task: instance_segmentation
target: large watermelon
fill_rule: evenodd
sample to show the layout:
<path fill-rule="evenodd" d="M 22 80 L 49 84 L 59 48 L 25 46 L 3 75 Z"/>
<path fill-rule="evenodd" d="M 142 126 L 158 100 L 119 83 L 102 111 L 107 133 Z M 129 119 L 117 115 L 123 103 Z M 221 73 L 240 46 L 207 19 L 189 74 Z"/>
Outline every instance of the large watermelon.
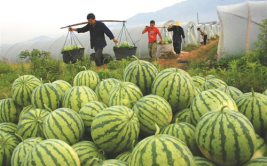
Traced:
<path fill-rule="evenodd" d="M 23 166 L 80 166 L 80 163 L 79 158 L 77 154 L 72 147 L 63 141 L 56 139 L 48 139 L 41 142 L 35 146 L 28 152 L 22 165 Z"/>
<path fill-rule="evenodd" d="M 203 84 L 202 84 L 200 88 L 203 90 L 214 89 L 216 89 L 220 87 L 224 87 L 228 85 L 223 81 L 217 78 L 211 78 L 213 79 L 208 79 L 207 81 L 207 78 Z"/>
<path fill-rule="evenodd" d="M 31 109 L 33 109 L 33 106 L 31 105 L 27 105 L 29 106 L 23 107 L 23 108 L 19 115 L 19 120 L 24 114 L 25 113 Z"/>
<path fill-rule="evenodd" d="M 0 123 L 7 122 L 17 123 L 18 121 L 19 115 L 22 110 L 22 107 L 17 104 L 16 103 L 14 99 L 12 98 L 9 98 L 1 100 L 0 105 Z"/>
<path fill-rule="evenodd" d="M 108 152 L 119 153 L 131 149 L 131 142 L 136 141 L 139 135 L 140 128 L 139 121 L 136 114 L 132 110 L 125 106 L 113 106 L 105 109 L 99 112 L 96 116 L 92 123 L 91 128 L 91 132 L 92 138 L 95 144 L 102 149 Z"/>
<path fill-rule="evenodd" d="M 81 109 L 83 105 L 91 101 L 97 101 L 97 97 L 94 91 L 88 87 L 84 86 L 75 86 L 66 91 L 63 97 L 62 103 L 62 107 L 69 108 L 77 112 Z"/>
<path fill-rule="evenodd" d="M 130 82 L 120 82 L 113 87 L 108 94 L 108 106 L 112 106 L 121 105 L 127 106 L 128 108 L 132 108 L 137 101 L 143 97 L 143 96 L 142 92 L 138 86 Z"/>
<path fill-rule="evenodd" d="M 256 149 L 257 145 L 256 137 L 254 129 L 252 125 L 248 119 L 241 113 L 237 111 L 228 109 L 227 106 L 223 106 L 219 111 L 219 109 L 208 112 L 200 118 L 196 127 L 196 141 L 199 148 L 204 156 L 218 165 L 223 166 L 233 166 L 237 165 L 240 166 L 249 160 L 253 155 Z"/>
<path fill-rule="evenodd" d="M 13 82 L 11 91 L 12 93 L 12 97 L 15 101 L 19 105 L 24 107 L 31 104 L 31 95 L 34 89 L 38 86 L 42 84 L 40 80 L 39 79 L 32 75 L 22 75 L 24 76 L 20 76 Z"/>
<path fill-rule="evenodd" d="M 251 160 L 244 165 L 242 166 L 266 166 L 267 164 L 267 157 L 261 157 Z"/>
<path fill-rule="evenodd" d="M 117 156 L 116 157 L 115 159 L 123 161 L 127 163 L 129 162 L 131 153 L 132 153 L 132 149 L 133 150 L 135 145 L 135 141 L 133 141 L 132 146 L 133 147 L 129 150 L 121 153 Z"/>
<path fill-rule="evenodd" d="M 223 88 L 223 86 L 216 89 L 220 90 L 224 92 L 233 98 L 234 100 L 239 96 L 243 94 L 243 92 L 236 88 L 232 86 L 224 86 Z"/>
<path fill-rule="evenodd" d="M 60 88 L 63 93 L 63 94 L 69 89 L 72 87 L 69 83 L 63 80 L 57 80 L 51 83 L 55 84 Z"/>
<path fill-rule="evenodd" d="M 96 72 L 95 72 L 91 70 L 84 70 L 86 71 L 82 71 L 77 74 L 74 78 L 73 82 L 73 86 L 86 86 L 92 89 L 93 90 L 95 90 L 95 88 L 100 81 L 100 79 Z"/>
<path fill-rule="evenodd" d="M 252 159 L 260 157 L 267 157 L 267 145 L 264 139 L 260 137 L 260 136 L 256 134 L 257 142 L 257 146 L 256 151 L 253 156 Z"/>
<path fill-rule="evenodd" d="M 105 79 L 98 84 L 95 89 L 95 92 L 99 100 L 100 102 L 101 100 L 104 104 L 108 105 L 108 93 L 112 87 L 116 85 L 116 84 L 120 82 L 119 80 L 112 78 L 108 78 L 106 79 Z"/>
<path fill-rule="evenodd" d="M 161 128 L 165 127 L 166 126 L 171 123 L 172 117 L 173 116 L 171 107 L 169 103 L 162 97 L 155 95 L 147 95 L 142 98 L 138 101 L 136 103 L 132 109 L 137 115 L 138 118 L 140 123 L 140 129 L 142 134 L 147 135 L 152 135 L 156 132 L 155 123 Z"/>
<path fill-rule="evenodd" d="M 221 108 L 222 106 L 226 105 L 230 108 L 228 109 L 238 110 L 238 108 L 234 100 L 224 92 L 217 89 L 212 89 L 204 91 L 203 91 L 196 96 L 193 100 L 190 109 L 191 109 L 191 113 L 190 117 L 191 119 L 191 123 L 194 125 L 196 125 L 201 116 L 208 112 L 212 110 L 217 110 Z"/>
<path fill-rule="evenodd" d="M 9 122 L 3 122 L 5 123 L 0 123 L 0 133 L 3 132 L 11 134 L 14 134 L 16 130 L 17 126 L 17 124 Z"/>
<path fill-rule="evenodd" d="M 63 93 L 58 86 L 52 83 L 46 83 L 36 87 L 33 91 L 31 97 L 31 101 L 33 108 L 41 108 L 45 109 L 45 105 L 49 108 L 53 110 L 58 108 L 61 107 L 62 97 L 63 97 Z"/>
<path fill-rule="evenodd" d="M 194 86 L 200 88 L 203 83 L 205 82 L 205 78 L 204 78 L 200 76 L 192 76 L 192 78 Z"/>
<path fill-rule="evenodd" d="M 216 166 L 214 163 L 203 157 L 195 156 L 194 157 L 194 158 L 196 162 L 197 166 Z"/>
<path fill-rule="evenodd" d="M 115 159 L 103 160 L 96 158 L 95 158 L 91 160 L 90 164 L 93 166 L 127 166 L 129 165 L 125 162 L 120 160 Z"/>
<path fill-rule="evenodd" d="M 186 122 L 190 124 L 191 124 L 191 117 L 190 119 L 191 112 L 190 108 L 186 108 L 182 110 L 177 113 L 173 116 L 172 123 L 175 123 L 176 119 L 178 118 L 180 122 Z"/>
<path fill-rule="evenodd" d="M 152 94 L 151 93 L 151 86 L 153 81 L 158 73 L 158 71 L 156 67 L 151 63 L 147 61 L 138 59 L 138 60 L 131 62 L 125 69 L 123 73 L 123 78 L 125 82 L 131 82 L 135 84 L 139 87 L 143 94 L 144 95 Z"/>
<path fill-rule="evenodd" d="M 44 134 L 47 139 L 55 138 L 64 141 L 70 145 L 71 145 L 78 142 L 83 135 L 84 131 L 84 124 L 78 113 L 68 108 L 59 108 L 50 113 L 44 121 L 43 124 L 43 128 Z"/>
<path fill-rule="evenodd" d="M 252 92 L 246 93 L 236 98 L 235 101 L 238 107 L 239 111 L 247 117 L 251 122 L 254 127 L 256 133 L 261 136 L 263 137 L 266 135 L 267 131 L 267 96 L 264 95 L 260 93 L 257 93 L 252 90 Z"/>
<path fill-rule="evenodd" d="M 152 94 L 154 94 L 162 97 L 168 101 L 171 106 L 174 113 L 188 107 L 192 101 L 194 97 L 194 93 L 195 91 L 192 79 L 190 75 L 185 71 L 181 69 L 175 68 L 168 68 L 163 70 L 156 76 L 156 77 L 153 82 L 152 87 Z"/>

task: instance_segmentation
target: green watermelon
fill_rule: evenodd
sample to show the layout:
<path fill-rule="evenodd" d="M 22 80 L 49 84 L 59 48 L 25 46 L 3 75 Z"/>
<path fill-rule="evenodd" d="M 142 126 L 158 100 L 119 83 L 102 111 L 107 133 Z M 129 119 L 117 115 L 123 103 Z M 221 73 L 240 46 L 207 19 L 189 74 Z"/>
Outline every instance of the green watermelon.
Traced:
<path fill-rule="evenodd" d="M 120 82 L 119 80 L 112 78 L 108 78 L 102 81 L 96 86 L 95 91 L 96 94 L 98 99 L 104 103 L 104 104 L 108 105 L 108 93 L 113 86 Z"/>
<path fill-rule="evenodd" d="M 152 94 L 151 93 L 151 86 L 153 81 L 158 73 L 158 71 L 156 67 L 151 63 L 147 61 L 143 60 L 140 60 L 136 58 L 137 60 L 134 61 L 129 64 L 125 69 L 123 73 L 123 78 L 125 82 L 131 82 L 135 84 L 139 87 L 143 94 L 144 95 Z"/>
<path fill-rule="evenodd" d="M 216 166 L 214 163 L 203 157 L 195 156 L 194 155 L 195 162 L 196 160 L 196 165 L 199 166 Z"/>
<path fill-rule="evenodd" d="M 114 159 L 104 160 L 104 161 L 100 159 L 96 158 L 95 158 L 91 160 L 90 165 L 95 166 L 127 166 L 129 165 L 125 162 L 120 160 Z"/>
<path fill-rule="evenodd" d="M 91 161 L 93 158 L 97 158 L 102 160 L 106 160 L 106 157 L 103 150 L 98 148 L 92 141 L 82 141 L 77 143 L 73 145 L 72 146 L 73 150 L 74 149 L 78 156 L 80 160 L 81 166 L 89 166 Z"/>
<path fill-rule="evenodd" d="M 84 131 L 84 124 L 78 113 L 68 108 L 59 108 L 50 113 L 44 121 L 43 124 L 43 128 L 44 134 L 47 139 L 54 139 L 52 138 L 59 139 L 63 141 L 64 141 L 70 145 L 77 143 L 83 135 Z"/>
<path fill-rule="evenodd" d="M 251 159 L 257 158 L 260 157 L 267 157 L 267 145 L 264 139 L 260 137 L 260 136 L 256 134 L 257 142 L 257 146 L 256 151 Z"/>
<path fill-rule="evenodd" d="M 192 76 L 192 78 L 194 86 L 200 88 L 203 83 L 205 82 L 205 78 L 204 78 L 200 76 Z"/>
<path fill-rule="evenodd" d="M 17 126 L 17 124 L 9 122 L 3 122 L 5 123 L 0 123 L 0 133 L 3 132 L 11 134 L 14 134 L 16 130 Z"/>
<path fill-rule="evenodd" d="M 29 106 L 23 107 L 23 108 L 19 115 L 19 119 L 18 117 L 19 120 L 23 115 L 25 113 L 31 109 L 33 109 L 33 106 L 31 105 L 27 105 Z"/>
<path fill-rule="evenodd" d="M 190 109 L 191 109 L 191 113 L 190 117 L 191 119 L 191 123 L 194 125 L 196 125 L 201 116 L 208 112 L 212 110 L 217 110 L 221 108 L 222 106 L 226 105 L 230 108 L 229 109 L 237 110 L 238 112 L 238 108 L 236 105 L 235 101 L 229 96 L 224 92 L 221 91 L 217 89 L 212 89 L 204 91 L 203 91 L 196 96 L 192 101 Z"/>
<path fill-rule="evenodd" d="M 139 120 L 141 133 L 145 135 L 154 135 L 152 134 L 156 132 L 155 122 L 160 128 L 162 128 L 170 124 L 173 116 L 171 107 L 169 103 L 162 97 L 155 95 L 147 95 L 142 98 L 138 101 L 136 103 L 132 109 L 136 114 Z"/>
<path fill-rule="evenodd" d="M 41 142 L 32 148 L 27 154 L 23 162 L 22 166 L 80 166 L 80 163 L 79 158 L 77 154 L 72 147 L 63 141 L 56 139 L 48 139 Z"/>
<path fill-rule="evenodd" d="M 223 86 L 216 89 L 220 90 L 224 92 L 234 99 L 234 100 L 239 96 L 243 94 L 243 92 L 236 88 L 232 86 L 224 86 L 223 88 Z"/>
<path fill-rule="evenodd" d="M 125 106 L 113 106 L 105 109 L 99 112 L 96 116 L 91 125 L 91 135 L 93 140 L 96 145 L 102 149 L 107 152 L 118 153 L 129 150 L 131 147 L 131 142 L 136 141 L 139 135 L 140 129 L 139 121 L 136 114 L 132 110 Z"/>
<path fill-rule="evenodd" d="M 98 100 L 96 95 L 94 91 L 88 87 L 84 86 L 75 86 L 67 90 L 63 96 L 62 105 L 62 107 L 69 108 L 77 112 L 81 109 L 83 105 L 91 101 L 96 101 Z"/>
<path fill-rule="evenodd" d="M 74 78 L 73 82 L 73 86 L 86 86 L 92 89 L 93 90 L 95 90 L 95 88 L 100 81 L 100 79 L 96 72 L 95 72 L 91 70 L 84 70 L 86 71 L 82 71 L 77 74 Z"/>
<path fill-rule="evenodd" d="M 45 109 L 45 105 L 49 108 L 54 110 L 60 107 L 61 107 L 62 97 L 63 97 L 63 93 L 58 86 L 52 83 L 46 83 L 36 87 L 33 91 L 31 97 L 31 101 L 33 108 L 40 108 Z"/>
<path fill-rule="evenodd" d="M 178 118 L 180 122 L 186 122 L 190 124 L 191 124 L 191 120 L 190 116 L 191 114 L 191 110 L 190 108 L 186 108 L 178 112 L 173 116 L 172 123 L 175 123 L 176 119 Z"/>
<path fill-rule="evenodd" d="M 194 97 L 194 93 L 195 91 L 192 79 L 190 75 L 185 71 L 181 69 L 175 68 L 168 68 L 163 70 L 156 76 L 156 77 L 153 82 L 152 87 L 152 94 L 154 94 L 162 97 L 168 101 L 172 108 L 172 111 L 175 113 L 183 109 L 188 107 L 192 101 Z"/>
<path fill-rule="evenodd" d="M 20 166 L 22 165 L 25 158 L 25 157 L 30 150 L 35 146 L 42 141 L 43 141 L 43 138 L 39 137 L 31 137 L 33 138 L 29 138 L 18 144 L 14 150 L 11 158 L 11 165 L 14 166 Z"/>
<path fill-rule="evenodd" d="M 3 99 L 0 103 L 0 123 L 6 122 L 17 123 L 18 121 L 19 115 L 22 109 L 22 107 L 17 104 L 16 103 L 14 99 L 12 98 L 6 98 L 8 99 Z"/>
<path fill-rule="evenodd" d="M 267 157 L 261 157 L 251 160 L 244 165 L 242 166 L 266 166 L 267 164 Z"/>
<path fill-rule="evenodd" d="M 128 108 L 132 108 L 137 101 L 143 97 L 143 95 L 139 87 L 136 85 L 130 82 L 121 82 L 117 84 L 111 89 L 110 90 L 108 94 L 108 106 L 112 106 L 121 105 L 127 106 Z"/>
<path fill-rule="evenodd" d="M 57 80 L 51 83 L 55 84 L 60 88 L 63 93 L 63 94 L 69 89 L 72 87 L 69 83 L 63 80 Z"/>
<path fill-rule="evenodd" d="M 31 109 L 28 111 L 21 117 L 17 126 L 16 133 L 22 137 L 24 139 L 30 138 L 33 137 L 40 137 L 45 138 L 43 131 L 43 122 L 47 117 L 50 113 L 50 112 L 44 109 Z"/>
<path fill-rule="evenodd" d="M 22 75 L 24 76 L 20 76 L 13 82 L 11 91 L 12 93 L 12 97 L 18 105 L 22 106 L 23 107 L 27 106 L 31 104 L 31 95 L 34 89 L 38 86 L 42 84 L 40 80 L 34 76 L 32 75 Z"/>
<path fill-rule="evenodd" d="M 203 90 L 216 89 L 220 87 L 224 87 L 228 85 L 223 81 L 219 79 L 215 78 L 213 78 L 211 79 L 205 80 L 205 81 L 201 86 L 200 88 Z"/>
<path fill-rule="evenodd" d="M 132 149 L 133 150 L 135 145 L 135 141 L 133 141 L 132 146 L 133 147 L 129 150 L 121 153 L 117 156 L 116 157 L 115 159 L 123 161 L 127 163 L 129 162 L 131 153 L 132 153 Z"/>
<path fill-rule="evenodd" d="M 201 91 L 202 90 L 198 87 L 194 87 L 195 92 L 194 95 L 197 96 Z"/>
<path fill-rule="evenodd" d="M 248 161 L 253 155 L 256 150 L 257 146 L 257 142 L 256 137 L 253 126 L 250 122 L 244 115 L 237 111 L 226 108 L 229 106 L 223 106 L 222 108 L 208 112 L 202 116 L 199 120 L 195 130 L 196 140 L 198 146 L 204 156 L 218 165 L 225 166 L 241 165 Z"/>
<path fill-rule="evenodd" d="M 146 165 L 153 166 L 151 165 L 168 166 L 175 166 L 173 165 L 182 166 L 196 166 L 196 164 L 192 154 L 188 147 L 180 140 L 173 136 L 164 134 L 159 134 L 160 130 L 158 126 L 156 125 L 157 130 L 156 134 L 145 138 L 138 143 L 134 148 L 132 153 L 130 157 L 129 165 L 140 166 Z"/>
<path fill-rule="evenodd" d="M 264 95 L 260 93 L 257 93 L 252 90 L 252 92 L 246 93 L 242 95 L 241 95 L 235 99 L 236 104 L 238 107 L 239 111 L 247 117 L 251 122 L 254 127 L 256 133 L 261 136 L 263 137 L 266 135 L 267 131 L 267 96 Z"/>
<path fill-rule="evenodd" d="M 91 124 L 96 115 L 101 111 L 106 108 L 108 107 L 103 103 L 98 101 L 92 101 L 90 102 L 89 102 L 82 106 L 82 107 L 79 112 L 79 114 L 84 123 L 85 129 L 86 132 L 90 132 Z"/>

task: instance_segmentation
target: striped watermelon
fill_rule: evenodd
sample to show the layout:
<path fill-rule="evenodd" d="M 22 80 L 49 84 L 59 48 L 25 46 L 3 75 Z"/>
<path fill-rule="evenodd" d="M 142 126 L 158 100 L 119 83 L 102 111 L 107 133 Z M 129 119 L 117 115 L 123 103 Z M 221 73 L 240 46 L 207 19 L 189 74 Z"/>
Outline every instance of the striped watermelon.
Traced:
<path fill-rule="evenodd" d="M 178 117 L 175 122 L 175 123 L 169 125 L 163 128 L 160 132 L 160 134 L 165 134 L 173 136 L 179 139 L 184 142 L 186 146 L 190 149 L 193 155 L 201 155 L 201 153 L 196 143 L 195 136 L 195 126 L 192 125 L 188 123 L 184 122 L 179 122 L 179 121 Z"/>
<path fill-rule="evenodd" d="M 32 75 L 22 75 L 24 76 L 20 76 L 13 82 L 11 91 L 12 93 L 12 97 L 18 105 L 23 106 L 23 107 L 27 106 L 31 104 L 31 95 L 34 89 L 38 86 L 42 84 L 40 80 L 34 76 Z"/>
<path fill-rule="evenodd" d="M 139 87 L 143 94 L 144 95 L 152 94 L 151 93 L 151 86 L 153 81 L 158 73 L 158 71 L 156 67 L 151 63 L 147 61 L 143 60 L 140 60 L 136 58 L 137 60 L 134 61 L 129 64 L 125 69 L 123 73 L 123 78 L 125 82 L 131 82 L 135 84 Z"/>
<path fill-rule="evenodd" d="M 195 96 L 197 96 L 202 90 L 198 87 L 194 87 L 195 92 L 194 95 Z"/>
<path fill-rule="evenodd" d="M 92 89 L 93 90 L 95 90 L 95 88 L 100 81 L 100 79 L 96 72 L 95 72 L 91 70 L 84 70 L 86 71 L 82 71 L 77 74 L 74 78 L 73 82 L 73 86 L 86 86 Z"/>
<path fill-rule="evenodd" d="M 61 80 L 57 80 L 53 82 L 52 83 L 57 85 L 61 90 L 63 93 L 63 94 L 69 89 L 72 87 L 67 81 Z"/>
<path fill-rule="evenodd" d="M 194 155 L 195 162 L 196 160 L 196 165 L 199 166 L 216 166 L 214 163 L 203 157 L 195 156 Z"/>
<path fill-rule="evenodd" d="M 191 114 L 191 110 L 190 108 L 186 108 L 182 110 L 177 113 L 173 116 L 172 123 L 175 123 L 176 119 L 178 118 L 180 122 L 186 122 L 190 124 L 191 124 L 191 120 L 190 116 Z"/>
<path fill-rule="evenodd" d="M 243 94 L 243 92 L 236 88 L 232 86 L 227 86 L 223 87 L 220 87 L 216 89 L 220 90 L 224 92 L 235 100 L 237 97 Z"/>
<path fill-rule="evenodd" d="M 136 141 L 139 135 L 140 128 L 139 121 L 136 114 L 132 110 L 125 106 L 113 106 L 105 109 L 99 112 L 96 116 L 92 123 L 91 128 L 91 135 L 93 140 L 96 145 L 107 152 L 118 153 L 131 149 L 131 142 Z"/>
<path fill-rule="evenodd" d="M 126 162 L 127 164 L 130 160 L 130 156 L 132 152 L 132 150 L 128 150 L 128 151 L 123 152 L 116 157 L 115 159 Z"/>
<path fill-rule="evenodd" d="M 205 114 L 200 118 L 196 127 L 196 141 L 199 148 L 204 156 L 218 165 L 225 166 L 241 165 L 248 161 L 253 155 L 257 147 L 256 137 L 253 126 L 250 122 L 244 115 L 237 111 L 233 110 L 226 109 L 227 106 L 223 106 L 219 111 L 219 109 L 212 111 Z"/>
<path fill-rule="evenodd" d="M 208 79 L 207 81 L 207 78 L 203 84 L 202 84 L 200 88 L 203 90 L 214 89 L 216 89 L 220 87 L 224 87 L 228 85 L 223 81 L 219 79 L 215 78 L 211 78 L 213 79 Z"/>
<path fill-rule="evenodd" d="M 261 94 L 267 95 L 267 89 Z"/>
<path fill-rule="evenodd" d="M 22 165 L 23 166 L 80 166 L 80 163 L 79 158 L 77 154 L 72 147 L 63 141 L 56 139 L 48 139 L 41 142 L 35 146 L 28 152 Z"/>
<path fill-rule="evenodd" d="M 217 77 L 213 75 L 207 75 L 203 78 L 206 80 L 212 79 Z"/>
<path fill-rule="evenodd" d="M 18 121 L 19 115 L 22 109 L 23 108 L 14 102 L 16 101 L 12 98 L 6 98 L 8 99 L 3 99 L 0 103 L 0 123 L 7 122 L 17 123 Z"/>
<path fill-rule="evenodd" d="M 212 110 L 217 110 L 221 108 L 222 106 L 226 105 L 230 108 L 228 109 L 238 110 L 238 108 L 236 105 L 235 101 L 225 93 L 217 89 L 212 89 L 204 91 L 203 91 L 196 96 L 193 100 L 190 107 L 191 111 L 191 116 L 190 114 L 191 122 L 194 125 L 196 125 L 201 116 L 208 112 Z"/>
<path fill-rule="evenodd" d="M 205 78 L 204 78 L 200 76 L 192 76 L 192 79 L 194 86 L 200 88 L 203 83 L 205 82 Z"/>
<path fill-rule="evenodd" d="M 89 141 L 81 141 L 83 142 L 79 142 L 73 145 L 72 146 L 73 150 L 74 149 L 78 156 L 80 160 L 81 166 L 89 166 L 91 161 L 93 158 L 97 158 L 102 160 L 106 160 L 106 157 L 103 150 L 98 148 L 93 142 Z"/>
<path fill-rule="evenodd" d="M 154 135 L 152 134 L 156 132 L 155 122 L 160 128 L 162 128 L 170 124 L 173 116 L 171 107 L 169 103 L 162 97 L 155 95 L 147 95 L 142 98 L 138 101 L 137 102 L 132 109 L 137 115 L 138 118 L 140 123 L 140 129 L 142 134 L 147 135 Z"/>
<path fill-rule="evenodd" d="M 83 105 L 91 101 L 97 101 L 97 97 L 94 91 L 88 87 L 84 86 L 75 86 L 66 91 L 63 97 L 62 103 L 62 107 L 69 108 L 77 112 L 81 109 Z"/>
<path fill-rule="evenodd" d="M 251 160 L 244 165 L 242 166 L 266 166 L 267 164 L 267 157 L 261 157 Z"/>
<path fill-rule="evenodd" d="M 247 117 L 251 122 L 254 127 L 256 133 L 261 136 L 263 137 L 266 135 L 267 131 L 267 96 L 264 95 L 260 93 L 257 93 L 252 90 L 252 92 L 246 93 L 236 98 L 235 101 L 238 107 L 239 111 Z"/>
<path fill-rule="evenodd" d="M 33 109 L 33 106 L 31 105 L 27 105 L 29 106 L 23 107 L 23 108 L 19 115 L 19 119 L 18 117 L 19 120 L 23 115 L 25 113 L 31 109 Z"/>
<path fill-rule="evenodd" d="M 86 132 L 90 132 L 91 124 L 96 115 L 101 111 L 106 108 L 108 107 L 103 103 L 98 101 L 92 101 L 88 103 L 87 103 L 84 105 L 82 107 L 79 112 L 79 114 L 81 118 L 83 121 L 85 129 Z"/>
<path fill-rule="evenodd" d="M 192 79 L 190 75 L 185 71 L 181 69 L 175 68 L 169 68 L 162 70 L 156 77 L 153 82 L 152 87 L 152 94 L 154 94 L 162 97 L 168 101 L 171 106 L 174 113 L 188 107 L 192 101 L 194 97 L 194 87 Z"/>
<path fill-rule="evenodd" d="M 30 138 L 33 137 L 40 137 L 45 138 L 43 131 L 43 122 L 50 113 L 50 112 L 44 109 L 31 109 L 25 113 L 20 119 L 16 130 L 16 133 L 22 137 L 24 139 Z"/>
<path fill-rule="evenodd" d="M 3 122 L 5 123 L 0 123 L 0 133 L 4 132 L 10 134 L 14 134 L 16 130 L 17 126 L 17 124 L 9 122 Z"/>
<path fill-rule="evenodd" d="M 264 139 L 260 137 L 260 136 L 256 134 L 257 142 L 257 146 L 256 151 L 253 156 L 252 159 L 260 157 L 267 157 L 267 145 L 264 140 Z"/>
<path fill-rule="evenodd" d="M 92 158 L 90 165 L 95 166 L 127 166 L 129 165 L 125 162 L 120 160 L 114 159 L 104 160 L 104 161 L 100 159 L 96 158 L 94 158 L 93 160 Z"/>
<path fill-rule="evenodd" d="M 61 107 L 61 104 L 63 93 L 58 86 L 52 83 L 46 83 L 36 87 L 33 91 L 31 97 L 31 101 L 33 108 L 41 108 L 45 109 L 45 105 L 49 108 L 53 110 L 58 108 Z"/>
<path fill-rule="evenodd" d="M 20 142 L 16 136 L 15 135 L 3 132 L 1 132 L 0 135 L 0 165 L 3 166 L 10 166 L 11 164 L 11 160 L 12 154 L 14 150 L 16 147 Z"/>
<path fill-rule="evenodd" d="M 100 102 L 101 100 L 104 104 L 108 105 L 108 94 L 111 88 L 115 85 L 120 82 L 119 80 L 112 78 L 107 78 L 109 79 L 105 79 L 98 84 L 95 89 L 95 92 L 99 100 Z"/>
<path fill-rule="evenodd" d="M 14 166 L 20 166 L 22 165 L 25 158 L 25 157 L 30 150 L 35 146 L 42 141 L 43 141 L 43 138 L 39 137 L 31 137 L 33 138 L 29 138 L 18 144 L 14 150 L 11 158 L 11 165 Z"/>
<path fill-rule="evenodd" d="M 129 165 L 140 166 L 147 165 L 172 166 L 176 165 L 179 166 L 196 166 L 196 164 L 192 154 L 188 147 L 180 140 L 173 136 L 164 134 L 159 134 L 160 130 L 158 126 L 156 125 L 157 130 L 156 134 L 145 138 L 138 143 L 134 148 L 132 153 L 130 157 Z"/>
<path fill-rule="evenodd" d="M 59 108 L 50 113 L 44 121 L 43 124 L 43 128 L 44 134 L 47 139 L 53 139 L 51 138 L 59 139 L 63 141 L 64 141 L 70 145 L 77 143 L 83 135 L 84 131 L 84 125 L 82 120 L 77 112 L 68 108 Z"/>
<path fill-rule="evenodd" d="M 130 82 L 121 82 L 117 84 L 111 89 L 110 90 L 108 94 L 108 106 L 112 106 L 121 105 L 127 106 L 128 108 L 132 108 L 137 101 L 143 97 L 143 95 L 139 87 L 136 85 Z"/>

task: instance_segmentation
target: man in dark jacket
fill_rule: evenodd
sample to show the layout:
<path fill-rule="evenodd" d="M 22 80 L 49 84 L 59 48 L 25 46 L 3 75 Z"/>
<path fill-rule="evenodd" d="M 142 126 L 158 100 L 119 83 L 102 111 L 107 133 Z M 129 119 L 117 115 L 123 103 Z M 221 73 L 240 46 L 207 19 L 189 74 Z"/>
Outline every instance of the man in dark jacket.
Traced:
<path fill-rule="evenodd" d="M 174 51 L 177 53 L 175 54 L 180 54 L 181 51 L 182 37 L 185 44 L 185 36 L 183 28 L 179 25 L 181 25 L 179 21 L 176 21 L 175 24 L 171 25 L 168 26 L 170 27 L 166 30 L 171 31 L 173 31 L 173 43 Z"/>
<path fill-rule="evenodd" d="M 99 21 L 95 20 L 95 16 L 93 13 L 89 13 L 87 16 L 88 24 L 85 26 L 81 28 L 69 28 L 70 31 L 76 31 L 79 33 L 83 33 L 89 31 L 90 31 L 90 38 L 91 48 L 95 50 L 96 54 L 95 55 L 95 62 L 97 66 L 97 68 L 99 71 L 102 65 L 102 63 L 105 70 L 106 68 L 106 64 L 103 64 L 103 60 L 104 60 L 102 52 L 103 52 L 103 48 L 107 45 L 106 43 L 104 34 L 105 34 L 111 39 L 109 40 L 113 40 L 115 44 L 119 42 L 117 40 L 107 26 L 103 23 Z"/>

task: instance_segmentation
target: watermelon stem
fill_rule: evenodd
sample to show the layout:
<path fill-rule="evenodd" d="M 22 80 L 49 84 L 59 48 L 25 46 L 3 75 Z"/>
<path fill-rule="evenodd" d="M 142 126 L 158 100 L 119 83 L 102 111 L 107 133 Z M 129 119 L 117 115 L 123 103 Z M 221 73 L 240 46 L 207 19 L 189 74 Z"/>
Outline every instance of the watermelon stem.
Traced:
<path fill-rule="evenodd" d="M 99 162 L 99 159 L 98 158 L 94 158 L 90 161 L 89 165 L 94 165 L 92 164 L 96 161 L 97 162 Z"/>
<path fill-rule="evenodd" d="M 85 66 L 83 66 L 81 67 L 85 69 L 85 72 L 87 70 Z"/>
<path fill-rule="evenodd" d="M 179 118 L 176 118 L 175 123 L 179 123 Z"/>
<path fill-rule="evenodd" d="M 98 152 L 101 153 L 101 151 L 103 155 L 105 155 L 105 151 L 103 149 L 99 149 Z"/>
<path fill-rule="evenodd" d="M 251 88 L 252 96 L 253 98 L 255 95 L 255 93 L 253 87 Z"/>
<path fill-rule="evenodd" d="M 131 56 L 134 57 L 140 64 L 140 60 L 134 55 Z"/>
<path fill-rule="evenodd" d="M 44 105 L 45 109 L 51 112 L 53 112 L 48 106 L 47 107 L 45 103 Z"/>
<path fill-rule="evenodd" d="M 130 150 L 133 150 L 135 145 L 135 139 L 132 143 L 132 149 Z"/>
<path fill-rule="evenodd" d="M 221 113 L 224 114 L 225 114 L 225 110 L 224 109 L 229 106 L 226 105 L 221 108 Z"/>
<path fill-rule="evenodd" d="M 2 93 L 5 95 L 6 99 L 8 98 L 7 94 L 6 93 Z"/>
<path fill-rule="evenodd" d="M 20 139 L 23 143 L 24 145 L 24 141 L 22 137 L 15 132 L 14 135 Z"/>
<path fill-rule="evenodd" d="M 156 123 L 155 124 L 156 130 L 155 137 L 158 137 L 160 130 L 160 129 Z"/>

